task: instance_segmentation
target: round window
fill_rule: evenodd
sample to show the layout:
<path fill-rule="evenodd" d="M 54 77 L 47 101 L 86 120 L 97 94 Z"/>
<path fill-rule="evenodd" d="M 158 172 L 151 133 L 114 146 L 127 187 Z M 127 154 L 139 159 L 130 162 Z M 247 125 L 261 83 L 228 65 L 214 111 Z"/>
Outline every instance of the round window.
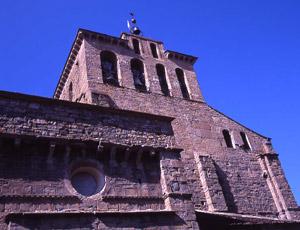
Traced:
<path fill-rule="evenodd" d="M 76 169 L 72 172 L 71 179 L 71 183 L 73 187 L 77 192 L 78 193 L 84 196 L 91 196 L 101 191 L 104 186 L 104 178 L 96 168 L 90 167 L 81 167 Z"/>

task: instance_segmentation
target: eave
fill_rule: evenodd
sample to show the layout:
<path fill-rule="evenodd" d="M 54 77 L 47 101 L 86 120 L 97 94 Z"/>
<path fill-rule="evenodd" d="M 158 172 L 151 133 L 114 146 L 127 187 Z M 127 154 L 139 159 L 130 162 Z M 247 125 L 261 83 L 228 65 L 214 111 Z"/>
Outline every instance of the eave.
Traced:
<path fill-rule="evenodd" d="M 188 63 L 193 65 L 196 62 L 198 58 L 194 56 L 181 53 L 175 51 L 167 50 L 166 49 L 165 53 L 168 59 L 172 59 L 177 60 Z"/>

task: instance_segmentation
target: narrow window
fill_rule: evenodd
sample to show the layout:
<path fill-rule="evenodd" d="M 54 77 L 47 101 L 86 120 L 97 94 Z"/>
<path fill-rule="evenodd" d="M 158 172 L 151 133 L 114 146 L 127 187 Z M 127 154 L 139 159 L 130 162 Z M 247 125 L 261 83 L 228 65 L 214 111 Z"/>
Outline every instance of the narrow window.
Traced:
<path fill-rule="evenodd" d="M 165 69 L 163 65 L 161 64 L 157 64 L 156 67 L 157 76 L 158 76 L 161 89 L 162 93 L 166 96 L 170 96 L 170 91 L 169 91 L 167 82 L 166 77 Z"/>
<path fill-rule="evenodd" d="M 72 101 L 73 99 L 73 90 L 72 81 L 69 85 L 68 95 L 69 93 L 68 97 L 69 95 L 69 100 Z"/>
<path fill-rule="evenodd" d="M 115 54 L 109 51 L 102 51 L 100 55 L 101 59 L 101 63 L 103 82 L 106 84 L 117 86 L 119 85 L 118 79 L 117 68 L 117 59 Z"/>
<path fill-rule="evenodd" d="M 183 71 L 183 70 L 178 68 L 175 70 L 177 77 L 178 81 L 180 86 L 183 98 L 188 99 L 190 98 L 189 95 L 186 84 Z"/>
<path fill-rule="evenodd" d="M 136 54 L 140 54 L 140 48 L 139 41 L 136 39 L 132 39 L 132 40 L 134 51 Z"/>
<path fill-rule="evenodd" d="M 143 62 L 138 59 L 132 59 L 131 62 L 131 69 L 133 77 L 135 88 L 141 91 L 146 91 L 145 79 L 144 68 Z"/>
<path fill-rule="evenodd" d="M 155 44 L 154 43 L 150 43 L 150 47 L 151 49 L 152 55 L 154 58 L 158 58 L 157 49 Z"/>
<path fill-rule="evenodd" d="M 224 130 L 222 131 L 226 144 L 226 146 L 230 148 L 233 148 L 233 143 L 231 135 L 229 131 L 228 130 Z"/>
<path fill-rule="evenodd" d="M 243 141 L 243 145 L 244 149 L 249 150 L 251 149 L 251 146 L 249 140 L 247 136 L 244 132 L 240 132 L 241 137 Z"/>

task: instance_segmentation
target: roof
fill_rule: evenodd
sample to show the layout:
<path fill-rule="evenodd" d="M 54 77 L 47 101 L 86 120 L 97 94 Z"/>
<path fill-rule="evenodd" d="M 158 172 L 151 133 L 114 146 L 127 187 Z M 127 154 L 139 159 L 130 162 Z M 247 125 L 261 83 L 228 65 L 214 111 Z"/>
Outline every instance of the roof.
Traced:
<path fill-rule="evenodd" d="M 296 220 L 285 220 L 263 216 L 259 216 L 246 214 L 228 213 L 222 212 L 215 212 L 199 210 L 196 209 L 196 214 L 209 221 L 209 219 L 216 219 L 220 220 L 223 219 L 224 223 L 236 225 L 274 225 L 281 224 L 288 225 L 290 224 L 295 225 L 300 227 L 300 221 Z"/>
<path fill-rule="evenodd" d="M 31 102 L 35 102 L 43 104 L 52 105 L 58 105 L 70 107 L 83 109 L 92 110 L 115 113 L 122 115 L 129 115 L 129 114 L 134 117 L 141 117 L 171 122 L 175 118 L 161 115 L 157 115 L 146 113 L 120 109 L 119 108 L 105 107 L 102 106 L 83 103 L 73 102 L 69 101 L 50 98 L 19 93 L 4 91 L 0 91 L 0 98 L 4 98 L 22 100 Z"/>

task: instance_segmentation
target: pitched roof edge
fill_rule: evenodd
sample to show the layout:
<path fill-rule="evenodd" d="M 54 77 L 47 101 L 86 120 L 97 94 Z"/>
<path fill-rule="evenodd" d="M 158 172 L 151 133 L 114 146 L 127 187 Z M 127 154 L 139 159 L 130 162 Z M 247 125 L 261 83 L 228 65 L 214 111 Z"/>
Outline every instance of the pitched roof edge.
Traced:
<path fill-rule="evenodd" d="M 223 113 L 218 110 L 207 104 L 206 104 L 209 108 L 222 115 L 234 122 L 243 127 L 246 129 L 247 129 L 251 132 L 252 132 L 266 139 L 271 140 L 271 138 L 263 135 L 247 127 L 239 122 Z"/>
<path fill-rule="evenodd" d="M 58 94 L 58 89 L 61 84 L 63 75 L 65 72 L 65 70 L 69 62 L 69 57 L 70 57 L 73 50 L 73 49 L 78 37 L 81 30 L 82 29 L 78 29 L 78 31 L 77 32 L 74 40 L 67 56 L 67 58 L 63 67 L 58 81 L 55 89 L 53 94 L 53 98 L 59 98 L 61 92 L 59 93 Z"/>
<path fill-rule="evenodd" d="M 300 221 L 298 220 L 290 220 L 284 219 L 284 220 L 276 218 L 268 217 L 264 216 L 260 216 L 247 214 L 231 213 L 223 212 L 217 212 L 207 211 L 203 210 L 195 209 L 195 212 L 200 214 L 204 214 L 218 216 L 232 218 L 242 220 L 249 220 L 266 221 L 263 223 L 287 223 L 285 224 L 291 223 L 295 223 L 300 224 Z"/>
<path fill-rule="evenodd" d="M 70 73 L 70 70 L 68 70 L 68 66 L 72 67 L 75 61 L 71 59 L 72 55 L 72 53 L 76 53 L 75 58 L 77 55 L 79 50 L 76 51 L 75 47 L 77 43 L 80 43 L 80 47 L 81 46 L 84 36 L 80 37 L 81 34 L 93 36 L 93 35 L 97 38 L 103 38 L 103 37 L 117 41 L 117 44 L 124 45 L 122 46 L 128 47 L 128 41 L 124 39 L 117 37 L 97 32 L 92 31 L 90 30 L 79 28 L 77 31 L 76 35 L 69 52 L 65 63 L 63 68 L 59 79 L 53 95 L 53 98 L 59 98 L 59 97 L 61 93 L 59 88 L 61 85 L 61 89 L 64 85 L 63 78 L 64 74 L 66 77 L 65 81 L 67 80 L 69 73 L 67 73 L 66 72 L 67 69 Z"/>
<path fill-rule="evenodd" d="M 140 112 L 129 110 L 125 110 L 117 108 L 105 107 L 97 105 L 83 103 L 73 102 L 65 100 L 62 100 L 44 97 L 32 95 L 13 92 L 3 91 L 0 90 L 0 98 L 4 98 L 11 99 L 21 100 L 51 105 L 56 104 L 54 105 L 68 106 L 78 108 L 96 110 L 108 112 L 112 113 L 125 114 L 132 114 L 132 115 L 141 117 L 157 119 L 170 122 L 174 120 L 175 118 L 168 116 L 159 115 Z"/>

